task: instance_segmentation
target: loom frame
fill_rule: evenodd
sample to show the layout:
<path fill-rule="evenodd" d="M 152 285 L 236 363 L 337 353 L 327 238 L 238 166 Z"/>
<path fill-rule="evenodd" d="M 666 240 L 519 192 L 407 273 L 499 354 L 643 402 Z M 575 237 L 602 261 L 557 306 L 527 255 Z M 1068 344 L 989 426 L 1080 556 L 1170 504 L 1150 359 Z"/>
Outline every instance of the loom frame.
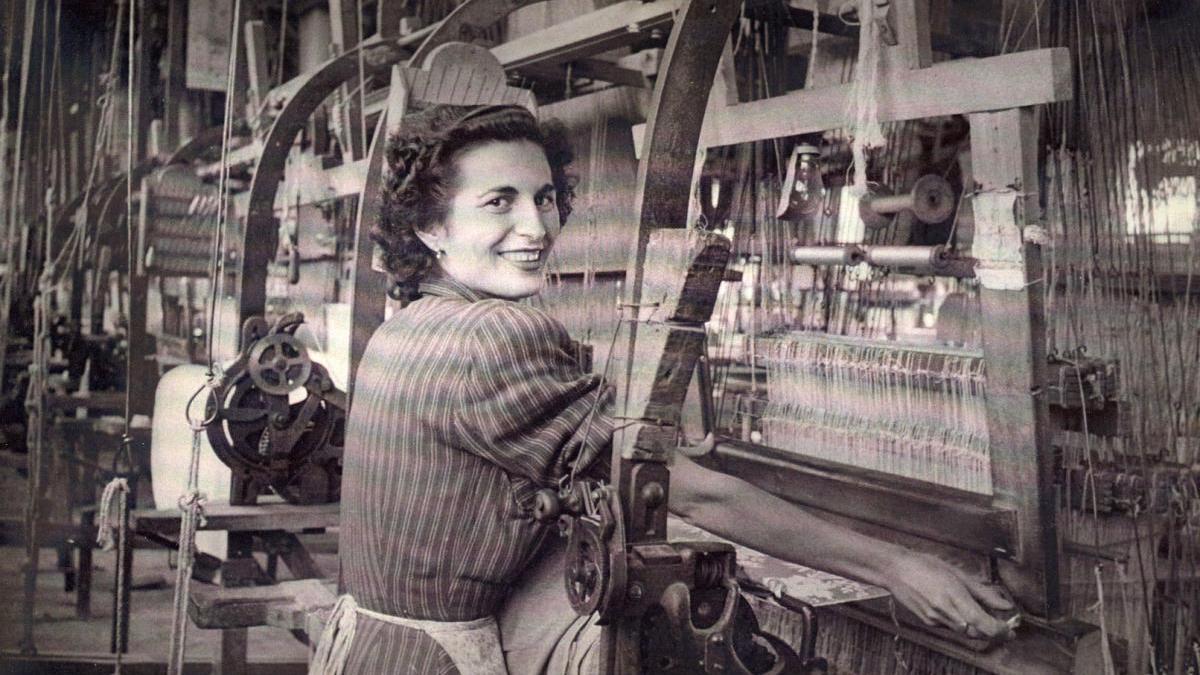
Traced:
<path fill-rule="evenodd" d="M 816 459 L 754 443 L 719 439 L 710 464 L 753 481 L 782 497 L 889 533 L 936 542 L 969 554 L 983 554 L 1025 611 L 1052 621 L 1062 618 L 1063 567 L 1058 554 L 1057 517 L 1048 405 L 1043 390 L 1046 369 L 1044 297 L 1038 285 L 1045 276 L 1039 246 L 1024 239 L 1023 230 L 1041 212 L 1033 186 L 1038 186 L 1036 105 L 1072 98 L 1070 55 L 1063 49 L 1044 49 L 932 66 L 923 58 L 930 38 L 928 21 L 904 21 L 897 54 L 884 59 L 881 76 L 879 121 L 897 121 L 934 115 L 967 114 L 971 128 L 971 152 L 976 186 L 974 251 L 981 288 L 984 363 L 989 364 L 985 400 L 992 457 L 993 497 Z M 821 131 L 841 124 L 852 85 L 791 92 L 774 98 L 716 108 L 706 121 L 701 140 L 711 146 L 761 140 L 779 135 Z M 905 1 L 895 9 L 915 13 L 920 2 Z M 783 109 L 803 103 L 808 107 L 779 115 Z"/>

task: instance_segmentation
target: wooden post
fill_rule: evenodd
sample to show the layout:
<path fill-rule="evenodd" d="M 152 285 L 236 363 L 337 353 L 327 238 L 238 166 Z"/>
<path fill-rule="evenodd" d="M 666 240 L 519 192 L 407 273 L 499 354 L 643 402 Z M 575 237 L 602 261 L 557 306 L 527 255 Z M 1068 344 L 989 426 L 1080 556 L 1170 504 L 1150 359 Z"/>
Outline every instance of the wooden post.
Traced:
<path fill-rule="evenodd" d="M 891 0 L 891 11 L 890 24 L 894 30 L 899 43 L 884 50 L 885 69 L 897 71 L 929 67 L 932 63 L 931 34 L 929 18 L 930 0 Z"/>
<path fill-rule="evenodd" d="M 151 122 L 151 96 L 149 88 L 157 78 L 157 65 L 150 57 L 150 37 L 156 29 L 150 9 L 151 3 L 138 0 L 130 0 L 137 13 L 135 18 L 137 22 L 135 78 L 134 101 L 130 102 L 134 115 L 134 133 L 133 146 L 134 150 L 133 163 L 135 167 L 147 154 L 149 130 Z"/>
<path fill-rule="evenodd" d="M 260 115 L 262 104 L 271 88 L 271 80 L 267 63 L 266 34 L 266 28 L 263 21 L 248 21 L 244 27 L 244 34 L 249 82 L 247 116 L 252 125 L 256 125 Z"/>
<path fill-rule="evenodd" d="M 164 112 L 163 147 L 169 152 L 178 147 L 182 140 L 180 118 L 182 108 L 187 105 L 185 75 L 187 19 L 187 0 L 169 0 L 167 26 L 167 44 L 164 56 L 165 62 L 164 85 Z"/>
<path fill-rule="evenodd" d="M 366 152 L 365 125 L 362 115 L 361 79 L 356 76 L 348 80 L 342 89 L 342 95 L 345 103 L 342 107 L 345 133 L 347 137 L 350 159 L 356 161 L 363 158 Z M 358 12 L 359 7 L 355 0 L 330 0 L 330 14 L 333 40 L 339 54 L 359 44 L 363 37 L 360 33 L 361 18 Z"/>
<path fill-rule="evenodd" d="M 975 227 L 973 254 L 979 261 L 977 272 L 981 287 L 983 350 L 987 365 L 986 401 L 995 504 L 1015 509 L 1018 528 L 1017 550 L 1009 552 L 1015 560 L 1002 563 L 1002 576 L 1023 607 L 1036 615 L 1052 619 L 1062 614 L 1052 456 L 1048 427 L 1049 413 L 1043 390 L 1046 366 L 1046 326 L 1044 300 L 1044 272 L 1039 245 L 1025 242 L 1023 230 L 1039 220 L 1037 157 L 1038 127 L 1033 107 L 970 115 L 972 163 L 978 193 L 973 200 Z"/>

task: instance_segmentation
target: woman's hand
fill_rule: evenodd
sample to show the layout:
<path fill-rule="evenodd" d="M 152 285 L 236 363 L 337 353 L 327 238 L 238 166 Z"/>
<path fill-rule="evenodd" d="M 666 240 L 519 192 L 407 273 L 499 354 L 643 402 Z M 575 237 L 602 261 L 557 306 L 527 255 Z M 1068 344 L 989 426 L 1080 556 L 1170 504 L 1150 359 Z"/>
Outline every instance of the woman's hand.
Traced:
<path fill-rule="evenodd" d="M 1013 604 L 1007 600 L 992 586 L 977 579 L 932 555 L 905 550 L 886 570 L 882 583 L 899 603 L 908 609 L 927 625 L 940 625 L 973 638 L 992 640 L 1010 638 L 1013 630 L 1009 623 L 988 613 L 986 609 L 1002 611 L 1014 609 Z"/>
<path fill-rule="evenodd" d="M 995 589 L 938 558 L 875 539 L 820 518 L 738 478 L 699 466 L 682 452 L 676 454 L 671 470 L 670 505 L 672 512 L 698 527 L 771 556 L 881 586 L 890 591 L 896 600 L 928 625 L 941 625 L 970 637 L 992 640 L 1011 636 L 1010 624 L 989 614 L 985 608 L 1002 611 L 1014 609 Z M 695 448 L 698 454 L 712 441 L 707 439 Z"/>

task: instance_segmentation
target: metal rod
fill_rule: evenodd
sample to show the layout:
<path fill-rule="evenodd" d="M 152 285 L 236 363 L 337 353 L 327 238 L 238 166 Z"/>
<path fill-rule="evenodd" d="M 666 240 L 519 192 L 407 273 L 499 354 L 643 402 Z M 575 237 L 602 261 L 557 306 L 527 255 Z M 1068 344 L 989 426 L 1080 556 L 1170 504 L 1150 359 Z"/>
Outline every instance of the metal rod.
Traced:
<path fill-rule="evenodd" d="M 791 253 L 792 263 L 817 266 L 846 265 L 856 265 L 864 261 L 865 255 L 864 250 L 855 244 L 847 245 L 819 246 L 800 246 L 793 249 Z"/>
<path fill-rule="evenodd" d="M 936 266 L 939 259 L 944 256 L 944 249 L 940 246 L 872 246 L 865 249 L 867 262 L 873 265 L 880 266 L 922 268 L 932 268 Z"/>
<path fill-rule="evenodd" d="M 821 266 L 855 265 L 864 262 L 874 266 L 899 268 L 912 273 L 962 278 L 974 277 L 975 259 L 958 256 L 943 246 L 864 246 L 849 244 L 838 246 L 800 246 L 793 249 L 790 257 L 794 264 Z"/>

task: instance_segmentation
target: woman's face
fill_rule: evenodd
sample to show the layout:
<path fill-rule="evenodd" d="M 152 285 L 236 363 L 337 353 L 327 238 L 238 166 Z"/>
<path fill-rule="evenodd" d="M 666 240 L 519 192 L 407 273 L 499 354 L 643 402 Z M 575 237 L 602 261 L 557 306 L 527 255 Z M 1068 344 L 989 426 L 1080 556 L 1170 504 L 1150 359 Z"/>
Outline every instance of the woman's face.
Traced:
<path fill-rule="evenodd" d="M 550 168 L 543 149 L 532 141 L 489 142 L 470 147 L 459 155 L 456 162 L 457 176 L 445 219 L 418 236 L 433 250 L 446 252 L 437 260 L 444 272 L 475 291 L 488 295 L 514 300 L 537 294 L 543 286 L 543 265 L 561 228 Z"/>

